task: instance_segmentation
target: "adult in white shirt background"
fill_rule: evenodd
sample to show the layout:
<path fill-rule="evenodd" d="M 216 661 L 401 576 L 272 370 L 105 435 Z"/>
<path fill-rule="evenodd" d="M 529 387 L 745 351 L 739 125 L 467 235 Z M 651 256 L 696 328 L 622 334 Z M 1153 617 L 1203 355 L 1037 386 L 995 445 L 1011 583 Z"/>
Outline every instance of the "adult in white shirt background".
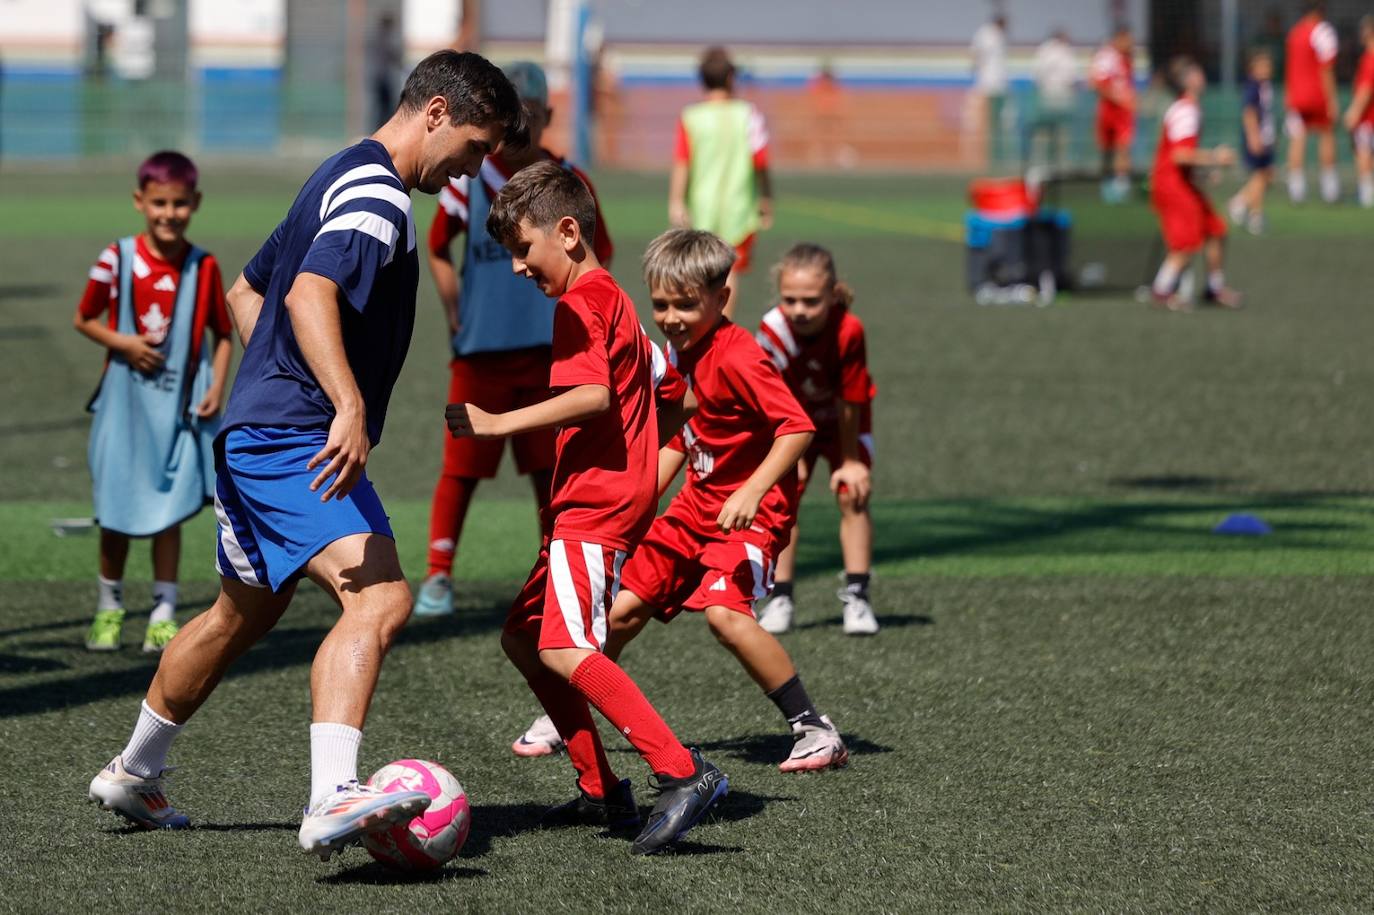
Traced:
<path fill-rule="evenodd" d="M 988 155 L 990 164 L 997 164 L 1003 160 L 1002 125 L 1002 114 L 1008 87 L 1006 56 L 1006 16 L 999 13 L 975 31 L 970 47 L 973 63 L 973 89 L 978 105 L 980 118 L 989 139 Z"/>
<path fill-rule="evenodd" d="M 1079 67 L 1075 53 L 1064 29 L 1057 29 L 1037 48 L 1032 64 L 1032 72 L 1036 90 L 1034 111 L 1029 121 L 1029 129 L 1023 154 L 1027 161 L 1044 162 L 1052 166 L 1061 166 L 1075 106 Z M 1039 136 L 1045 137 L 1045 152 L 1041 155 L 1034 147 Z"/>

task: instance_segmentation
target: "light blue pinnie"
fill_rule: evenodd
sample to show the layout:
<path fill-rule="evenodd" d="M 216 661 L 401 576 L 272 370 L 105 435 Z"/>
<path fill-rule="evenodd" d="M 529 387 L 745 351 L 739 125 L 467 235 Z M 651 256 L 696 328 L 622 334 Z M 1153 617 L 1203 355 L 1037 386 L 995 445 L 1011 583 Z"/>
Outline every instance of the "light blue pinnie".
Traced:
<path fill-rule="evenodd" d="M 219 427 L 218 417 L 205 421 L 192 413 L 213 382 L 210 349 L 203 340 L 194 340 L 198 275 L 204 252 L 193 246 L 186 255 L 179 280 L 171 327 L 159 347 L 166 359 L 160 371 L 149 375 L 139 372 L 119 356 L 111 356 L 89 409 L 94 415 L 87 457 L 93 480 L 95 516 L 101 527 L 133 536 L 151 536 L 193 517 L 214 495 L 213 441 Z M 119 240 L 117 330 L 125 334 L 136 334 L 131 272 L 136 249 L 133 237 Z"/>

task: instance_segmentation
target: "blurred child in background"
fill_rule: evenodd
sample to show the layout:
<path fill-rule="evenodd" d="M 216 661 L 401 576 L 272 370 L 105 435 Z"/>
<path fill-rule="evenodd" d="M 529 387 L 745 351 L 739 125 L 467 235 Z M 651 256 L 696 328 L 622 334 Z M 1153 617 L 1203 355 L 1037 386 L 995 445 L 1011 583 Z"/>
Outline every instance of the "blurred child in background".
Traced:
<path fill-rule="evenodd" d="M 1248 63 L 1248 76 L 1242 95 L 1242 128 L 1241 145 L 1244 161 L 1250 173 L 1246 182 L 1230 201 L 1228 207 L 1232 221 L 1237 225 L 1245 225 L 1252 234 L 1261 234 L 1265 228 L 1264 197 L 1273 178 L 1276 135 L 1273 102 L 1273 62 L 1269 51 L 1260 49 L 1251 53 Z"/>
<path fill-rule="evenodd" d="M 1374 16 L 1366 15 L 1360 21 L 1360 41 L 1363 49 L 1353 86 L 1351 102 L 1344 116 L 1345 126 L 1351 131 L 1355 154 L 1359 205 L 1367 208 L 1374 207 Z"/>

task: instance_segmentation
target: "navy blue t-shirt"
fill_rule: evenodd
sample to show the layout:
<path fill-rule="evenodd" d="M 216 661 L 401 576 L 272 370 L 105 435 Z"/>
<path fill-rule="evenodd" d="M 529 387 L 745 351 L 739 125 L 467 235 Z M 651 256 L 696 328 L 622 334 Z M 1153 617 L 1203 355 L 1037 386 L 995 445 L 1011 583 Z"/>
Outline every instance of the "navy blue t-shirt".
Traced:
<path fill-rule="evenodd" d="M 242 272 L 247 280 L 265 299 L 233 386 L 221 433 L 242 425 L 327 429 L 336 412 L 301 354 L 283 301 L 299 273 L 308 272 L 331 280 L 341 289 L 340 316 L 345 352 L 365 404 L 368 435 L 373 446 L 379 442 L 389 397 L 404 362 L 413 331 L 418 274 L 416 240 L 409 196 L 384 146 L 368 138 L 326 160 L 306 182 L 287 215 Z"/>

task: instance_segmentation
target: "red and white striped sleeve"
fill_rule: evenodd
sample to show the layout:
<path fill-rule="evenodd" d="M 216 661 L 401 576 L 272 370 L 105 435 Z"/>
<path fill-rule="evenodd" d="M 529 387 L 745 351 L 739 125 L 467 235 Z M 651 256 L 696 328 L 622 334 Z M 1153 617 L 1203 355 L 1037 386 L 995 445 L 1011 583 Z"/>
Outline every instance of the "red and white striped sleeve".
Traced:
<path fill-rule="evenodd" d="M 1200 132 L 1201 122 L 1200 112 L 1197 104 L 1181 99 L 1170 105 L 1164 116 L 1164 129 L 1166 137 L 1171 143 L 1177 144 L 1191 141 L 1195 146 Z"/>
<path fill-rule="evenodd" d="M 88 320 L 99 316 L 110 306 L 111 300 L 117 298 L 118 243 L 113 243 L 102 251 L 97 260 L 90 269 L 88 275 L 88 282 L 78 307 L 81 317 Z"/>
<path fill-rule="evenodd" d="M 768 167 L 769 153 L 769 137 L 764 117 L 761 111 L 755 106 L 751 106 L 748 123 L 749 143 L 755 169 L 763 169 Z"/>
<path fill-rule="evenodd" d="M 1339 40 L 1335 29 L 1328 21 L 1322 21 L 1315 26 L 1310 35 L 1310 42 L 1319 63 L 1324 69 L 1333 65 L 1339 49 Z"/>
<path fill-rule="evenodd" d="M 438 206 L 430 230 L 428 244 L 431 253 L 440 257 L 447 256 L 449 247 L 453 239 L 467 229 L 470 178 L 464 175 L 457 178 L 451 178 L 449 184 L 441 190 L 438 196 Z"/>
<path fill-rule="evenodd" d="M 764 315 L 756 340 L 779 371 L 785 371 L 799 352 L 799 348 L 788 322 L 780 307 L 775 306 Z"/>

